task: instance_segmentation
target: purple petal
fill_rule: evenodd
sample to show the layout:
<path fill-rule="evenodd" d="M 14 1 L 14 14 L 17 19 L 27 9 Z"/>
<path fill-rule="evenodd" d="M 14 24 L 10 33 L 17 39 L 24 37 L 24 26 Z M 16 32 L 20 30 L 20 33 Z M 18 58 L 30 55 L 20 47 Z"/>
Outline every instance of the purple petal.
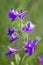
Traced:
<path fill-rule="evenodd" d="M 23 13 L 23 10 L 20 10 L 20 13 Z"/>
<path fill-rule="evenodd" d="M 29 39 L 28 38 L 27 45 L 31 45 L 32 41 L 33 40 Z"/>
<path fill-rule="evenodd" d="M 23 14 L 21 15 L 20 13 L 18 17 L 23 20 L 25 15 Z"/>
<path fill-rule="evenodd" d="M 16 11 L 13 10 L 15 9 L 11 9 L 8 13 L 8 18 L 10 18 L 12 22 L 13 21 L 16 19 L 17 15 Z"/>
<path fill-rule="evenodd" d="M 10 20 L 13 21 L 15 20 L 17 16 L 15 15 L 11 12 L 8 13 L 8 18 L 12 19 Z"/>
<path fill-rule="evenodd" d="M 28 32 L 28 28 L 23 27 L 22 30 L 24 32 Z"/>
<path fill-rule="evenodd" d="M 16 40 L 17 38 L 18 40 L 17 36 L 11 35 L 10 43 Z"/>
<path fill-rule="evenodd" d="M 31 43 L 32 47 L 35 47 L 37 43 L 37 40 L 35 38 L 32 44 Z"/>
<path fill-rule="evenodd" d="M 23 11 L 24 10 L 20 10 L 20 12 L 18 16 L 19 18 L 23 20 L 25 15 Z"/>
<path fill-rule="evenodd" d="M 16 31 L 12 28 L 9 28 L 8 31 L 8 35 L 10 35 L 10 36 Z"/>
<path fill-rule="evenodd" d="M 30 28 L 30 23 L 27 23 L 27 27 Z"/>
<path fill-rule="evenodd" d="M 11 56 L 13 52 L 9 51 L 8 51 L 6 55 L 8 57 L 10 57 Z"/>
<path fill-rule="evenodd" d="M 34 49 L 30 47 L 28 47 L 27 49 L 26 47 L 25 53 L 29 53 L 27 54 L 31 55 L 33 54 L 33 51 Z"/>
<path fill-rule="evenodd" d="M 8 51 L 6 55 L 8 57 L 10 57 L 13 53 L 17 51 L 15 48 L 12 48 L 8 46 Z"/>
<path fill-rule="evenodd" d="M 12 21 L 14 21 L 15 20 L 17 16 L 15 15 L 11 12 L 10 13 L 9 11 L 8 16 L 11 20 Z"/>
<path fill-rule="evenodd" d="M 8 50 L 12 52 L 15 52 L 17 50 L 14 48 L 12 48 L 8 46 Z"/>
<path fill-rule="evenodd" d="M 28 40 L 24 47 L 26 48 L 30 48 L 28 47 L 32 48 L 31 43 L 32 45 L 32 43 L 31 39 L 28 39 Z"/>
<path fill-rule="evenodd" d="M 31 39 L 28 39 L 28 41 L 27 46 L 32 47 L 32 48 L 36 46 L 37 42 L 37 41 L 38 40 L 34 39 L 33 43 Z"/>
<path fill-rule="evenodd" d="M 38 60 L 39 60 L 41 65 L 43 65 L 43 57 L 38 56 Z"/>
<path fill-rule="evenodd" d="M 30 34 L 32 32 L 34 32 L 34 29 L 29 29 Z"/>

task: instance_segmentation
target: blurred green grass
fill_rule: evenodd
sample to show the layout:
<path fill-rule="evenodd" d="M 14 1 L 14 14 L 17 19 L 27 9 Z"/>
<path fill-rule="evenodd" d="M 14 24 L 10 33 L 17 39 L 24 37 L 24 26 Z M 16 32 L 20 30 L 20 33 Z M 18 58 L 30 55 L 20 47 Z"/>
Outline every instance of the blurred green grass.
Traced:
<path fill-rule="evenodd" d="M 25 59 L 23 64 L 21 63 L 23 65 L 25 63 L 26 65 L 29 61 L 30 58 L 30 62 L 34 62 L 33 63 L 33 65 L 36 64 L 34 65 L 39 65 L 39 64 L 38 60 L 33 60 L 37 58 L 36 57 L 39 55 L 42 56 L 43 54 L 43 0 L 21 0 L 23 1 L 19 0 L 0 0 L 0 65 L 4 65 L 2 64 L 7 65 L 11 65 L 10 62 L 13 61 L 15 62 L 15 59 L 14 54 L 10 59 L 6 58 L 7 47 L 9 44 L 9 38 L 7 36 L 7 29 L 10 27 L 12 27 L 12 22 L 8 19 L 7 14 L 8 11 L 13 7 L 15 9 L 19 8 L 18 9 L 18 10 L 22 9 L 28 11 L 26 14 L 26 16 L 24 22 L 28 21 L 29 19 L 31 21 L 36 25 L 35 32 L 30 34 L 29 37 L 33 39 L 35 38 L 33 37 L 40 36 L 42 38 L 38 45 L 35 47 L 35 52 L 33 56 L 32 57 L 28 57 L 27 55 L 26 60 Z M 20 53 L 20 56 L 23 57 L 24 53 L 22 53 L 24 52 Z M 32 65 L 32 63 L 30 64 L 31 65 Z M 13 47 L 13 44 L 12 45 Z M 38 52 L 37 53 L 37 51 L 38 51 Z M 31 58 L 32 58 L 32 59 L 31 60 Z"/>

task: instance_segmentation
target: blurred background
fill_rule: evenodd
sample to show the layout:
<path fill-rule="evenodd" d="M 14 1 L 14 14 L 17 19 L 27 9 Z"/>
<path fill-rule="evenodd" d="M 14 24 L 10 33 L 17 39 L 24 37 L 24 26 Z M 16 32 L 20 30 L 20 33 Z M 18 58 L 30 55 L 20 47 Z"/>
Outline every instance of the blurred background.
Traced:
<path fill-rule="evenodd" d="M 3 65 L 4 64 L 4 65 L 14 65 L 15 64 L 15 65 L 40 65 L 38 60 L 37 57 L 38 55 L 43 56 L 43 0 L 0 0 L 0 65 Z M 17 54 L 16 55 L 14 53 L 11 58 L 8 58 L 6 57 L 7 50 L 9 50 L 7 48 L 8 45 L 10 45 L 12 47 L 14 44 L 11 44 L 11 45 L 9 44 L 9 37 L 7 36 L 7 32 L 9 32 L 7 31 L 9 27 L 12 27 L 12 23 L 9 18 L 7 17 L 7 14 L 8 12 L 11 8 L 14 8 L 15 10 L 18 9 L 18 11 L 21 10 L 22 8 L 23 10 L 28 11 L 26 14 L 24 22 L 27 22 L 29 20 L 29 21 L 32 21 L 33 24 L 35 24 L 37 26 L 35 27 L 35 32 L 34 33 L 31 33 L 31 35 L 29 35 L 30 38 L 34 39 L 34 37 L 39 36 L 41 37 L 41 41 L 37 44 L 37 46 L 35 47 L 35 51 L 34 54 L 31 57 L 26 54 L 24 54 L 24 52 L 20 52 L 20 54 Z M 25 60 L 22 61 L 20 60 L 20 61 L 18 61 L 19 60 L 18 58 L 20 57 L 22 59 L 24 56 L 27 56 L 25 57 Z M 17 64 L 19 62 L 19 64 Z M 16 56 L 17 56 L 17 59 Z M 19 55 L 17 56 L 17 55 Z M 18 56 L 20 56 L 18 57 Z M 13 43 L 14 43 L 14 42 Z"/>

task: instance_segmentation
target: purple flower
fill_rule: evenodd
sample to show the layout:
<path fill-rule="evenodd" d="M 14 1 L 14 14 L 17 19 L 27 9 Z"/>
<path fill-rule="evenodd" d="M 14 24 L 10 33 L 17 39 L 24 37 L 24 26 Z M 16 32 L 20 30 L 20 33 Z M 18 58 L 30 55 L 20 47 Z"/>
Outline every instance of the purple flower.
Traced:
<path fill-rule="evenodd" d="M 8 46 L 8 51 L 6 55 L 8 57 L 9 57 L 18 50 L 14 49 L 16 48 L 12 48 Z"/>
<path fill-rule="evenodd" d="M 25 52 L 29 54 L 30 55 L 32 55 L 34 52 L 34 47 L 36 46 L 37 40 L 35 38 L 33 42 L 32 43 L 31 39 L 27 39 L 29 40 L 25 43 L 24 49 L 25 47 Z"/>
<path fill-rule="evenodd" d="M 8 52 L 6 54 L 7 57 L 11 57 L 12 54 L 16 52 L 19 52 L 23 50 L 24 49 L 20 48 L 17 50 L 16 49 L 17 46 L 14 46 L 14 48 L 12 48 L 8 46 Z"/>
<path fill-rule="evenodd" d="M 10 37 L 10 43 L 16 40 L 17 38 L 18 40 L 17 35 L 13 35 L 14 32 L 16 32 L 16 30 L 12 28 L 9 28 L 8 30 L 8 34 Z"/>
<path fill-rule="evenodd" d="M 7 15 L 9 16 L 7 17 L 11 19 L 11 21 L 14 21 L 16 18 L 17 17 L 21 19 L 24 19 L 25 13 L 24 15 L 23 9 L 22 11 L 21 9 L 19 14 L 18 11 L 14 11 L 13 7 L 8 13 Z"/>
<path fill-rule="evenodd" d="M 42 57 L 38 56 L 38 60 L 40 61 L 40 65 L 43 65 L 43 55 Z"/>
<path fill-rule="evenodd" d="M 10 36 L 11 40 L 10 38 L 10 43 L 16 40 L 17 38 L 18 40 L 18 37 L 14 35 L 12 35 Z"/>
<path fill-rule="evenodd" d="M 8 35 L 10 35 L 10 36 L 16 31 L 12 28 L 9 28 L 8 31 Z"/>
<path fill-rule="evenodd" d="M 24 10 L 20 10 L 20 12 L 18 16 L 19 18 L 23 20 L 25 15 L 23 11 Z"/>
<path fill-rule="evenodd" d="M 22 27 L 22 31 L 25 32 L 29 33 L 34 31 L 34 29 L 35 25 L 34 25 L 29 21 L 28 21 L 25 26 L 26 27 Z"/>
<path fill-rule="evenodd" d="M 13 7 L 8 13 L 8 18 L 10 18 L 12 22 L 13 21 L 16 19 L 16 18 L 18 14 L 18 12 L 16 11 L 14 11 Z"/>

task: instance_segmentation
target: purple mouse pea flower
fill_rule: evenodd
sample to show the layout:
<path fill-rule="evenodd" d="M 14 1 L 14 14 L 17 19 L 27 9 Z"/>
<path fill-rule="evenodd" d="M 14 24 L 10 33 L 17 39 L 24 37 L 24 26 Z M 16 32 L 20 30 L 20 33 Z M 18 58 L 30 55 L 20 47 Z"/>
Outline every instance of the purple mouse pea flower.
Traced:
<path fill-rule="evenodd" d="M 8 46 L 8 51 L 6 55 L 8 57 L 9 57 L 14 53 L 18 51 L 14 48 L 12 48 Z"/>
<path fill-rule="evenodd" d="M 12 48 L 8 46 L 8 53 L 7 51 L 6 55 L 8 58 L 11 57 L 12 54 L 16 52 L 19 52 L 23 50 L 24 49 L 20 48 L 17 50 L 15 46 Z"/>
<path fill-rule="evenodd" d="M 19 18 L 23 20 L 25 15 L 24 11 L 22 10 L 20 10 L 20 12 L 18 16 Z"/>
<path fill-rule="evenodd" d="M 38 56 L 38 60 L 40 61 L 40 65 L 43 65 L 43 55 L 42 57 Z"/>
<path fill-rule="evenodd" d="M 25 47 L 25 53 L 29 53 L 27 54 L 32 55 L 34 52 L 34 47 L 36 46 L 37 42 L 37 40 L 35 38 L 33 42 L 32 43 L 31 39 L 27 39 L 29 40 L 25 43 L 24 49 Z"/>
<path fill-rule="evenodd" d="M 8 13 L 7 15 L 9 16 L 7 17 L 11 19 L 11 21 L 14 21 L 16 18 L 18 14 L 19 13 L 12 8 Z"/>
<path fill-rule="evenodd" d="M 12 34 L 10 37 L 11 39 L 10 38 L 10 43 L 11 43 L 17 39 L 18 39 L 18 37 Z"/>
<path fill-rule="evenodd" d="M 28 21 L 25 26 L 26 27 L 22 27 L 22 31 L 25 32 L 29 33 L 34 31 L 34 29 L 35 25 L 33 24 L 29 21 Z"/>
<path fill-rule="evenodd" d="M 12 36 L 11 35 L 15 32 L 15 29 L 13 28 L 9 28 L 8 31 L 8 35 Z"/>

